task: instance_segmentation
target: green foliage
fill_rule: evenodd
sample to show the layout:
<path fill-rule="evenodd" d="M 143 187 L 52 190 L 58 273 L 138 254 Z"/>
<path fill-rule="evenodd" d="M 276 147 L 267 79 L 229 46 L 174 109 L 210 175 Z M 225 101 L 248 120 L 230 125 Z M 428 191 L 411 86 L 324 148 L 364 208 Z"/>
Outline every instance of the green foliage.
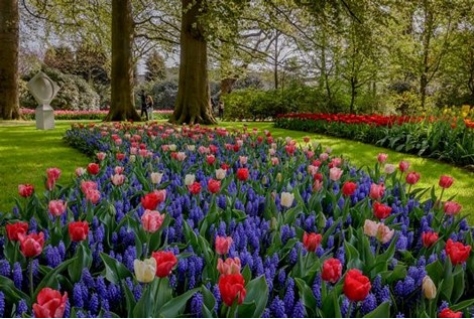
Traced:
<path fill-rule="evenodd" d="M 444 120 L 430 120 L 429 118 L 419 123 L 406 123 L 389 127 L 371 125 L 363 123 L 345 123 L 336 121 L 317 120 L 279 117 L 275 123 L 277 127 L 331 135 L 380 146 L 401 152 L 439 160 L 461 166 L 474 167 L 474 130 L 466 126 L 461 118 L 456 122 Z"/>
<path fill-rule="evenodd" d="M 90 86 L 85 80 L 78 76 L 68 74 L 64 74 L 55 69 L 44 67 L 41 70 L 50 77 L 55 82 L 59 85 L 60 89 L 54 100 L 50 103 L 52 107 L 57 110 L 98 110 L 100 97 Z M 32 108 L 36 108 L 37 104 L 32 95 L 26 90 L 26 83 L 20 85 L 21 90 L 20 93 L 20 105 L 23 107 Z M 28 82 L 36 73 L 31 73 L 22 79 L 24 82 Z"/>
<path fill-rule="evenodd" d="M 299 111 L 304 112 L 321 110 L 324 106 L 320 103 L 319 94 L 316 89 L 306 86 L 296 86 L 278 90 L 257 90 L 252 88 L 243 90 L 237 90 L 229 94 L 224 97 L 225 107 L 224 116 L 226 120 L 263 120 L 274 119 L 279 114 L 285 114 L 291 112 L 295 112 Z"/>
<path fill-rule="evenodd" d="M 166 71 L 166 67 L 164 59 L 155 49 L 148 57 L 145 64 L 147 70 L 145 75 L 146 81 L 150 82 L 151 81 L 161 81 L 165 79 L 167 75 Z"/>

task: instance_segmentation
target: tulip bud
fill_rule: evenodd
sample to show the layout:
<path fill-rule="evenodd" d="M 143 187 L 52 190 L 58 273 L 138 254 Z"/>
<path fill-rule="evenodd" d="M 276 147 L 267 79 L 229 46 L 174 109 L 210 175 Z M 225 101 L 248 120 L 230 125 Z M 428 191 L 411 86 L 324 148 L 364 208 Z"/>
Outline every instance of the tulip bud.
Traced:
<path fill-rule="evenodd" d="M 437 293 L 437 289 L 434 283 L 431 278 L 427 275 L 423 278 L 422 285 L 422 289 L 424 297 L 430 300 L 436 298 Z"/>
<path fill-rule="evenodd" d="M 152 281 L 155 277 L 156 271 L 156 262 L 155 258 L 150 258 L 148 259 L 143 260 L 145 261 L 141 261 L 137 259 L 134 260 L 134 267 L 135 275 L 137 279 L 137 281 L 144 283 L 148 283 Z"/>

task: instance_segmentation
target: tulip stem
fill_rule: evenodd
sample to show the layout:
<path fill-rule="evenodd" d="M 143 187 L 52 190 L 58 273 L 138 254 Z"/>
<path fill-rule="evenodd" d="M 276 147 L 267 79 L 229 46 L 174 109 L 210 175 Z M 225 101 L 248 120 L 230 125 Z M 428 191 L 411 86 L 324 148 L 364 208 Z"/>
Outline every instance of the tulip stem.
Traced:
<path fill-rule="evenodd" d="M 34 295 L 34 283 L 33 278 L 34 280 L 33 271 L 34 266 L 33 264 L 34 260 L 32 257 L 30 260 L 29 283 L 30 289 L 30 294 L 31 298 L 34 298 L 33 293 Z"/>

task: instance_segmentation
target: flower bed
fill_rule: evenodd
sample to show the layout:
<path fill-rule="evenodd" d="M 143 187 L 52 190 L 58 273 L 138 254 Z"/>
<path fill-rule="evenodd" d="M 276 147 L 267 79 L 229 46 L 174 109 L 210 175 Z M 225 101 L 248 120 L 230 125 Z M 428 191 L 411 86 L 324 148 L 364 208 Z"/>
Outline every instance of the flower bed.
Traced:
<path fill-rule="evenodd" d="M 472 120 L 459 117 L 423 117 L 401 116 L 365 115 L 335 114 L 320 114 L 300 113 L 279 116 L 275 122 L 276 127 L 313 132 L 351 139 L 392 149 L 397 151 L 440 160 L 462 166 L 474 165 L 474 124 Z"/>
<path fill-rule="evenodd" d="M 55 120 L 103 120 L 108 113 L 108 110 L 92 111 L 74 111 L 58 110 L 54 110 Z M 172 110 L 154 110 L 153 114 L 155 120 L 162 119 L 169 119 L 173 112 Z M 20 112 L 25 120 L 35 120 L 35 110 L 33 109 L 21 108 Z"/>
<path fill-rule="evenodd" d="M 73 187 L 60 187 L 61 171 L 53 168 L 47 171 L 45 181 L 48 191 L 44 195 L 36 194 L 32 185 L 20 185 L 19 190 L 21 197 L 13 216 L 2 217 L 6 228 L 0 256 L 0 315 L 103 317 L 109 316 L 172 317 L 182 316 L 205 317 L 359 317 L 430 316 L 471 315 L 474 260 L 471 254 L 472 230 L 460 213 L 461 207 L 445 193 L 454 181 L 445 175 L 431 191 L 431 199 L 423 204 L 417 199 L 424 191 L 415 187 L 420 175 L 409 170 L 409 164 L 386 165 L 387 157 L 380 153 L 374 170 L 366 174 L 309 140 L 299 149 L 291 139 L 275 141 L 269 132 L 248 131 L 240 132 L 194 127 L 175 127 L 152 124 L 141 126 L 122 124 L 74 125 L 64 139 L 81 150 L 93 150 L 97 161 L 77 170 Z"/>

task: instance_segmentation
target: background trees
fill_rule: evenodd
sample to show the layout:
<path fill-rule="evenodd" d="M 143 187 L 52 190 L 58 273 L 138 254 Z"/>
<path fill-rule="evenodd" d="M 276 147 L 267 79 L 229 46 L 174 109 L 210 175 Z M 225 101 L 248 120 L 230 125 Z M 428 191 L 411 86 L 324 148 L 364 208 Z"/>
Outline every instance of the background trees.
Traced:
<path fill-rule="evenodd" d="M 207 0 L 183 0 L 163 1 L 149 0 L 105 1 L 89 0 L 72 2 L 64 0 L 27 0 L 20 2 L 10 0 L 1 2 L 3 15 L 10 13 L 6 5 L 20 10 L 21 23 L 34 21 L 39 27 L 29 29 L 30 35 L 29 43 L 48 43 L 37 55 L 44 66 L 64 74 L 81 76 L 92 90 L 99 94 L 101 107 L 110 106 L 109 120 L 137 119 L 134 112 L 135 90 L 144 88 L 158 100 L 157 108 L 167 108 L 175 101 L 174 122 L 214 123 L 210 98 L 216 101 L 256 83 L 260 90 L 274 90 L 273 95 L 245 94 L 254 104 L 269 103 L 264 109 L 277 109 L 283 102 L 260 100 L 263 96 L 282 96 L 286 90 L 300 92 L 305 101 L 291 100 L 288 109 L 297 110 L 299 105 L 311 106 L 314 111 L 341 112 L 414 112 L 436 107 L 474 103 L 474 62 L 472 44 L 474 38 L 473 3 L 468 0 L 420 0 L 405 2 L 386 0 L 305 1 L 257 0 L 216 2 Z M 18 67 L 1 59 L 7 70 L 2 77 Z M 2 28 L 2 36 L 13 36 L 15 28 Z M 0 52 L 15 52 L 14 41 L 6 42 L 9 49 Z M 0 92 L 15 92 L 13 87 L 6 88 L 3 80 Z M 25 98 L 24 82 L 20 82 L 22 106 Z M 24 68 L 26 59 L 22 59 L 20 68 L 37 71 L 37 66 Z M 14 100 L 7 103 L 12 110 L 16 109 Z M 9 117 L 15 117 L 15 111 L 7 111 Z M 32 56 L 22 52 L 21 57 Z"/>

